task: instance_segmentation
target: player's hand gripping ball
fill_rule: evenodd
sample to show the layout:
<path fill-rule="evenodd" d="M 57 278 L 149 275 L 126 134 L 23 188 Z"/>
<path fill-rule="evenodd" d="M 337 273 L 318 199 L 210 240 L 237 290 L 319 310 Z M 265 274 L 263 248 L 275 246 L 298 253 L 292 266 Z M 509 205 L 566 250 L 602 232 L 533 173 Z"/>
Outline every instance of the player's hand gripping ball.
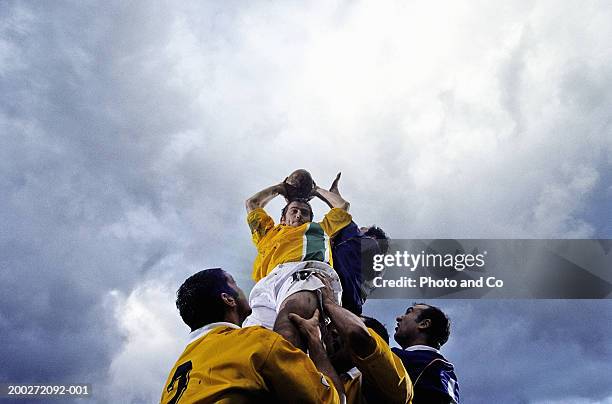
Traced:
<path fill-rule="evenodd" d="M 298 169 L 289 175 L 285 180 L 285 185 L 287 194 L 286 196 L 289 200 L 297 198 L 308 199 L 312 198 L 311 194 L 314 186 L 314 182 L 311 175 L 307 170 L 303 169 Z"/>

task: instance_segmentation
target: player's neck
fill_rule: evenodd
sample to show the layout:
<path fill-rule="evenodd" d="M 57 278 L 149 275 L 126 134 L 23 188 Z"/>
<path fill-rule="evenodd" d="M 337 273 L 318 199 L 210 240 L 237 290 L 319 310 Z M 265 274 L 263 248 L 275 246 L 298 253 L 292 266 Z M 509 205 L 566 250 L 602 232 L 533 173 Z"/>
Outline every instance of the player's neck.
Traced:
<path fill-rule="evenodd" d="M 419 337 L 416 337 L 401 348 L 405 349 L 411 346 L 420 345 L 430 346 L 427 341 L 426 337 L 422 336 L 417 336 Z"/>
<path fill-rule="evenodd" d="M 223 321 L 226 322 L 234 324 L 240 327 L 242 323 L 236 310 L 230 310 L 225 313 Z"/>

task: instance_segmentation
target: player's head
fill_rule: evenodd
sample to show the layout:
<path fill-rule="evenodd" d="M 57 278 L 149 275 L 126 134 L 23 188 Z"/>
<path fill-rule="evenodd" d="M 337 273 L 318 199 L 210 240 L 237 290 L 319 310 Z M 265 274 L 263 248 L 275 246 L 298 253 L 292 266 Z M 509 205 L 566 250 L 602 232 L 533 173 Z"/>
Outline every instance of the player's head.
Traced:
<path fill-rule="evenodd" d="M 227 321 L 240 325 L 245 318 L 250 314 L 251 309 L 243 292 L 236 284 L 232 276 L 220 268 L 212 268 L 203 270 L 187 278 L 177 291 L 176 305 L 183 320 L 193 331 L 207 324 L 222 321 Z"/>
<path fill-rule="evenodd" d="M 397 326 L 394 338 L 398 344 L 404 348 L 414 345 L 421 344 L 427 345 L 438 349 L 447 342 L 450 334 L 450 321 L 446 315 L 437 307 L 422 303 L 418 303 L 408 308 L 406 313 L 397 317 Z"/>
<path fill-rule="evenodd" d="M 374 331 L 389 345 L 389 335 L 384 325 L 374 318 L 366 316 L 361 315 L 360 317 L 366 326 Z"/>
<path fill-rule="evenodd" d="M 343 373 L 349 370 L 355 366 L 351 352 L 347 342 L 343 340 L 334 325 L 331 324 L 326 327 L 326 331 L 323 338 L 330 361 L 338 373 Z M 388 343 L 389 339 L 389 336 L 383 324 L 373 318 L 365 316 L 360 316 L 365 325 L 370 328 Z"/>
<path fill-rule="evenodd" d="M 380 250 L 381 254 L 386 254 L 389 248 L 389 238 L 385 232 L 381 228 L 376 226 L 377 225 L 373 225 L 369 227 L 362 227 L 360 228 L 362 235 L 368 237 L 372 238 L 376 240 Z"/>
<path fill-rule="evenodd" d="M 284 224 L 295 227 L 312 221 L 313 217 L 313 213 L 312 208 L 310 204 L 307 199 L 296 198 L 288 202 L 286 206 L 282 209 L 281 218 L 281 223 Z"/>

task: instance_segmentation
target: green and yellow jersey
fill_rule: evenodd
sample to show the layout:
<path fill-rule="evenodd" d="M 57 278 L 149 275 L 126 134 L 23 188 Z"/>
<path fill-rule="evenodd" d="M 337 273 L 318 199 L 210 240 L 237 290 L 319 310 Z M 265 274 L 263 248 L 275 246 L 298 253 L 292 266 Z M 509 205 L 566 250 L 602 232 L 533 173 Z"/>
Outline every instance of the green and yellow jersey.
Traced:
<path fill-rule="evenodd" d="M 329 238 L 333 237 L 337 232 L 351 223 L 352 218 L 350 214 L 343 209 L 333 208 L 328 212 L 320 223 L 310 222 L 294 227 L 282 224 L 275 225 L 274 221 L 261 207 L 250 212 L 247 217 L 247 221 L 251 230 L 252 239 L 257 248 L 258 254 L 254 263 L 252 276 L 256 282 L 266 276 L 278 265 L 287 262 L 297 262 L 310 260 L 326 262 L 332 265 L 331 249 L 329 242 Z"/>

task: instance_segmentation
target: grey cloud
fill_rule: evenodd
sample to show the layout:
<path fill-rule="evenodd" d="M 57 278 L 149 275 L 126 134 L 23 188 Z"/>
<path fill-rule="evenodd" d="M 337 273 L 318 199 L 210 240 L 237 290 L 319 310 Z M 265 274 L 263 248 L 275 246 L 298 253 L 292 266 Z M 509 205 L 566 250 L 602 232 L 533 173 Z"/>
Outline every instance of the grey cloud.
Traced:
<path fill-rule="evenodd" d="M 157 11 L 148 12 L 139 4 L 82 5 L 60 4 L 25 4 L 8 2 L 3 18 L 9 54 L 4 58 L 20 60 L 1 76 L 2 178 L 1 231 L 0 240 L 3 292 L 0 297 L 2 338 L 0 379 L 8 381 L 84 382 L 105 379 L 110 361 L 121 345 L 123 339 L 102 302 L 110 289 L 128 291 L 147 273 L 159 274 L 163 258 L 187 250 L 201 250 L 179 263 L 183 273 L 194 269 L 213 244 L 227 237 L 200 230 L 193 232 L 191 227 L 208 227 L 201 217 L 189 218 L 199 210 L 219 212 L 220 220 L 239 207 L 226 206 L 220 198 L 202 199 L 209 189 L 218 189 L 218 184 L 207 183 L 221 167 L 207 150 L 198 156 L 200 164 L 189 168 L 205 174 L 194 194 L 177 192 L 183 180 L 175 177 L 177 171 L 163 172 L 156 166 L 173 136 L 194 124 L 188 98 L 166 86 L 162 72 L 146 63 L 172 62 L 158 56 L 176 16 Z M 181 197 L 203 201 L 197 206 Z M 188 214 L 175 211 L 183 203 Z M 236 174 L 228 168 L 226 181 Z"/>
<path fill-rule="evenodd" d="M 530 44 L 530 28 L 527 23 L 522 29 L 519 41 L 515 48 L 511 50 L 506 63 L 502 64 L 500 74 L 500 85 L 502 88 L 500 95 L 502 98 L 500 102 L 508 112 L 515 124 L 514 133 L 520 137 L 524 129 L 523 115 L 521 111 L 521 92 L 529 90 L 524 89 L 523 77 L 527 54 Z"/>

